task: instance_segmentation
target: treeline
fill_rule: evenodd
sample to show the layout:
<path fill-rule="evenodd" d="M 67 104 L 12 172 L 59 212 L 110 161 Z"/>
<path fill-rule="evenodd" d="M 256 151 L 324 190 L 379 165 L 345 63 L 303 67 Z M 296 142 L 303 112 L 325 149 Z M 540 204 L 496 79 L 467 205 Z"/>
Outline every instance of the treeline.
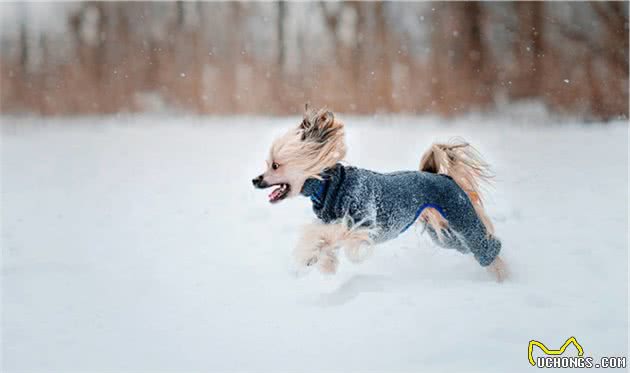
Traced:
<path fill-rule="evenodd" d="M 21 9 L 16 32 L 2 34 L 0 65 L 0 110 L 5 113 L 36 112 L 46 115 L 100 113 L 150 110 L 165 105 L 199 113 L 238 113 L 281 114 L 298 112 L 306 101 L 351 113 L 398 112 L 453 115 L 471 110 L 490 110 L 501 102 L 525 99 L 540 100 L 552 110 L 597 119 L 628 117 L 628 2 L 451 2 L 427 3 L 367 2 L 251 3 L 227 2 L 212 3 L 198 2 L 84 2 L 68 8 L 65 32 L 50 33 L 29 29 L 29 9 Z"/>

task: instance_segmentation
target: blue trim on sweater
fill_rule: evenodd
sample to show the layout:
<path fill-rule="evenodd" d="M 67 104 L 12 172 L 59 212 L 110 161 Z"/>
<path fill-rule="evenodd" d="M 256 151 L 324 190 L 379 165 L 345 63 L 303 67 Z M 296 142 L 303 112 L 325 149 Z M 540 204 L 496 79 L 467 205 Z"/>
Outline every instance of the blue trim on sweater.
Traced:
<path fill-rule="evenodd" d="M 328 179 L 323 179 L 321 183 L 320 182 L 320 187 L 316 195 L 311 195 L 310 197 L 311 201 L 316 203 L 319 205 L 323 204 L 322 203 L 321 198 L 328 183 Z"/>
<path fill-rule="evenodd" d="M 411 225 L 413 225 L 420 215 L 425 208 L 432 208 L 436 209 L 446 220 L 446 217 L 444 212 L 440 206 L 430 203 L 426 203 L 422 205 L 421 205 L 419 209 L 417 211 L 415 215 L 415 218 L 402 230 L 401 233 L 405 232 Z"/>

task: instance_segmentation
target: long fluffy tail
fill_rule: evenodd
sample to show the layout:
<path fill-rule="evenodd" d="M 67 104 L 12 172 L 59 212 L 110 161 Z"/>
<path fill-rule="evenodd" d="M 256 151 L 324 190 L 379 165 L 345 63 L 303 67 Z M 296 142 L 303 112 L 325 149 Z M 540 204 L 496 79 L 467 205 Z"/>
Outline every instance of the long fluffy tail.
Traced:
<path fill-rule="evenodd" d="M 477 214 L 484 225 L 488 235 L 494 235 L 494 228 L 484 209 L 481 191 L 481 186 L 484 182 L 488 182 L 493 176 L 488 165 L 482 158 L 478 151 L 462 139 L 456 138 L 445 144 L 434 143 L 423 155 L 420 162 L 420 171 L 449 175 L 468 194 Z M 428 223 L 439 233 L 446 223 L 437 212 L 432 211 L 423 218 Z"/>

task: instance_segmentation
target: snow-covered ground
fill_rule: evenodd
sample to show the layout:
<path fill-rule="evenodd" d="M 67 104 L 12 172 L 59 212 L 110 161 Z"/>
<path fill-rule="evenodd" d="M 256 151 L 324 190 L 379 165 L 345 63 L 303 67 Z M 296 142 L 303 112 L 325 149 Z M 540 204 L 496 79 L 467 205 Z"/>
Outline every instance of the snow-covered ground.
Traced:
<path fill-rule="evenodd" d="M 402 237 L 379 247 L 368 261 L 358 266 L 343 260 L 336 276 L 325 276 L 315 272 L 299 279 L 290 271 L 291 253 L 301 225 L 313 220 L 309 201 L 301 197 L 272 206 L 266 200 L 267 191 L 254 190 L 250 179 L 262 171 L 270 140 L 298 118 L 207 118 L 143 116 L 70 119 L 2 119 L 2 335 L 3 371 L 237 371 L 290 372 L 305 371 L 512 372 L 533 370 L 527 359 L 527 344 L 532 338 L 556 349 L 570 336 L 576 336 L 587 356 L 628 356 L 628 124 L 547 124 L 544 119 L 471 116 L 453 121 L 406 117 L 348 118 L 349 163 L 381 171 L 416 169 L 420 155 L 433 140 L 461 135 L 477 146 L 494 167 L 497 177 L 487 205 L 514 276 L 505 284 L 497 284 L 470 257 L 435 247 L 418 231 L 409 230 Z"/>

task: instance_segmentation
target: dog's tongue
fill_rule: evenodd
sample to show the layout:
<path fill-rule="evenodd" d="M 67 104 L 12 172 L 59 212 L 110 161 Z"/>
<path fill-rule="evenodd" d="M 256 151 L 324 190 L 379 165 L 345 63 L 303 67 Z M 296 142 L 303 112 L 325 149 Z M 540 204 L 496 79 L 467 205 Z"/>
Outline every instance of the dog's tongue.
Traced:
<path fill-rule="evenodd" d="M 282 188 L 280 187 L 275 189 L 269 194 L 269 200 L 273 202 L 274 201 L 280 196 Z"/>

